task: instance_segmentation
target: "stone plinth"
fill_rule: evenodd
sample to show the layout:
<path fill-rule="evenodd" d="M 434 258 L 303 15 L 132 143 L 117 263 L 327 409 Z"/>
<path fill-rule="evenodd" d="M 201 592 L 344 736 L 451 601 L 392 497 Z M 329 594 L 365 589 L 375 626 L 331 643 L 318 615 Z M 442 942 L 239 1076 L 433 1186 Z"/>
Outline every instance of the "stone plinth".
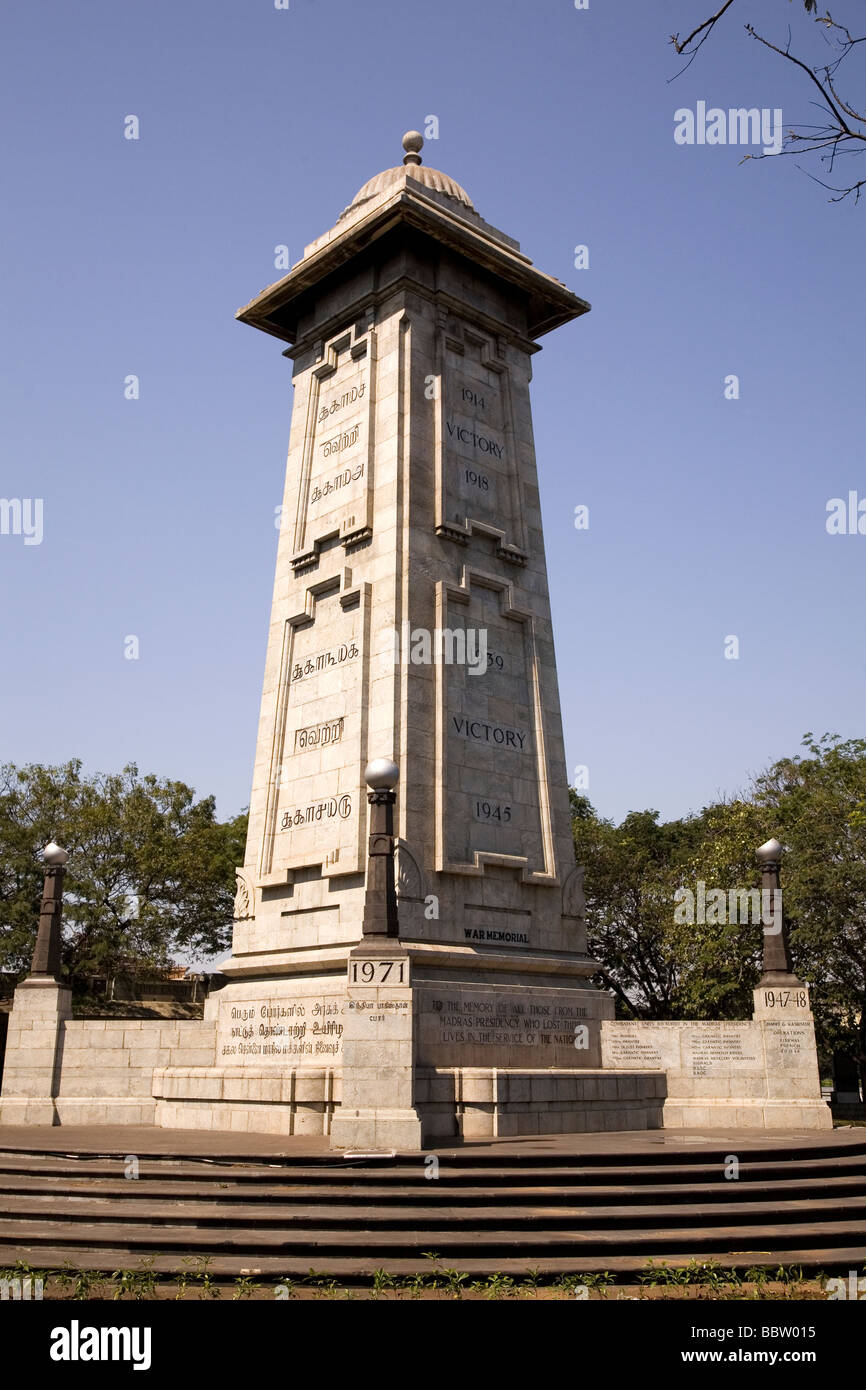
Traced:
<path fill-rule="evenodd" d="M 71 1017 L 71 991 L 50 977 L 30 976 L 16 988 L 8 1028 L 0 1107 L 0 1124 L 54 1125 L 59 1122 L 55 1099 L 59 1088 L 61 1034 L 63 1022 Z"/>
<path fill-rule="evenodd" d="M 342 1056 L 343 1073 L 340 1108 L 330 1129 L 333 1147 L 376 1149 L 416 1149 L 422 1146 L 422 1123 L 415 1101 L 414 993 L 410 979 L 410 958 L 406 952 L 388 941 L 377 947 L 370 941 L 349 954 Z"/>

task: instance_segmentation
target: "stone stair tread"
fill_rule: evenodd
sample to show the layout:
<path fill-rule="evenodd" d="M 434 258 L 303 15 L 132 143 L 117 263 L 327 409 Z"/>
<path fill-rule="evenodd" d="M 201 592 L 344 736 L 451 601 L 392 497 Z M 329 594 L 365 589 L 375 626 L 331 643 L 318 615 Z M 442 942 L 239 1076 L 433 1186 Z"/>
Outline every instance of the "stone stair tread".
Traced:
<path fill-rule="evenodd" d="M 702 1152 L 714 1158 L 728 1150 L 733 1135 L 742 1139 L 745 1153 L 758 1157 L 791 1157 L 791 1138 L 797 1139 L 799 1153 L 813 1158 L 858 1150 L 866 1154 L 866 1137 L 856 1127 L 842 1126 L 831 1132 L 742 1130 L 725 1132 L 724 1138 L 712 1139 L 712 1129 L 696 1137 L 693 1131 L 612 1131 L 608 1133 L 525 1135 L 512 1140 L 499 1138 L 432 1143 L 427 1151 L 479 1165 L 523 1161 L 555 1165 L 581 1159 L 598 1163 L 655 1162 L 660 1158 L 688 1161 L 691 1153 Z M 196 1148 L 196 1140 L 212 1140 L 216 1132 L 193 1130 L 162 1130 L 149 1126 L 120 1126 L 49 1127 L 47 1141 L 44 1130 L 0 1126 L 0 1154 L 54 1157 L 124 1157 L 133 1138 L 138 1156 L 171 1162 L 281 1164 L 286 1162 L 311 1165 L 350 1162 L 371 1157 L 368 1151 L 330 1149 L 327 1136 L 311 1136 L 308 1142 L 318 1140 L 319 1148 L 311 1149 L 233 1152 L 229 1146 L 236 1140 L 256 1140 L 256 1133 L 221 1133 L 219 1149 Z M 399 1162 L 417 1161 L 417 1151 L 375 1152 L 376 1160 L 396 1157 Z M 172 1150 L 165 1147 L 167 1136 L 177 1136 L 177 1147 Z M 299 1136 L 285 1136 L 284 1144 L 290 1147 Z M 123 1141 L 110 1142 L 119 1128 Z M 78 1142 L 82 1133 L 87 1133 L 88 1144 Z M 592 1147 L 595 1140 L 604 1141 L 604 1148 Z M 100 1144 L 93 1143 L 93 1133 L 100 1133 Z M 10 1134 L 26 1136 L 15 1142 Z M 628 1145 L 621 1143 L 626 1132 Z M 260 1136 L 265 1144 L 270 1136 Z"/>
<path fill-rule="evenodd" d="M 61 1202 L 63 1219 L 88 1219 L 102 1223 L 114 1221 L 193 1223 L 247 1223 L 252 1226 L 273 1228 L 283 1222 L 346 1226 L 346 1209 L 341 1203 L 283 1207 L 276 1203 L 262 1211 L 241 1203 L 221 1205 L 217 1210 L 210 1203 L 178 1200 L 163 1203 L 131 1192 L 120 1210 L 108 1198 L 78 1197 L 68 1194 L 13 1194 L 4 1199 L 5 1215 L 21 1220 L 24 1214 L 41 1221 L 53 1219 L 53 1208 Z M 703 1203 L 683 1203 L 671 1211 L 661 1210 L 657 1204 L 553 1207 L 546 1205 L 517 1208 L 497 1203 L 498 1193 L 488 1194 L 488 1204 L 475 1209 L 472 1216 L 475 1229 L 495 1223 L 532 1224 L 553 1220 L 581 1222 L 662 1220 L 666 1224 L 701 1222 L 715 1227 L 725 1218 L 756 1217 L 755 1204 L 732 1201 L 715 1204 L 710 1214 Z M 397 1210 L 372 1206 L 352 1208 L 352 1223 L 385 1226 L 416 1221 L 425 1227 L 467 1221 L 467 1209 L 444 1202 L 427 1207 L 412 1206 L 411 1199 Z M 774 1215 L 789 1220 L 796 1214 L 814 1215 L 825 1220 L 846 1220 L 857 1215 L 866 1216 L 866 1196 L 842 1197 L 815 1196 L 786 1202 Z"/>
<path fill-rule="evenodd" d="M 784 1250 L 773 1262 L 766 1259 L 767 1251 L 757 1249 L 732 1251 L 725 1255 L 717 1251 L 682 1251 L 653 1255 L 604 1255 L 603 1260 L 589 1256 L 570 1256 L 491 1259 L 454 1257 L 438 1266 L 481 1277 L 494 1272 L 522 1277 L 529 1269 L 551 1277 L 602 1271 L 627 1276 L 646 1270 L 648 1258 L 672 1267 L 684 1266 L 695 1260 L 746 1270 L 750 1265 L 783 1264 L 818 1272 L 858 1268 L 866 1262 L 866 1241 L 845 1247 Z M 137 1268 L 135 1263 L 124 1265 L 124 1252 L 106 1248 L 71 1249 L 66 1245 L 50 1247 L 0 1242 L 0 1265 L 9 1266 L 21 1259 L 36 1270 L 59 1269 L 77 1257 L 91 1270 L 108 1273 L 120 1268 Z M 233 1279 L 242 1273 L 278 1280 L 282 1277 L 304 1278 L 312 1267 L 309 1261 L 290 1256 L 256 1255 L 214 1255 L 207 1268 L 213 1278 Z M 392 1257 L 384 1267 L 379 1257 L 316 1256 L 315 1272 L 338 1278 L 367 1278 L 382 1266 L 393 1276 L 413 1275 L 419 1271 L 435 1274 L 437 1265 L 424 1257 Z M 147 1260 L 147 1268 L 163 1274 L 191 1270 L 175 1255 L 159 1254 Z M 141 1255 L 130 1251 L 128 1259 L 141 1262 Z"/>
<path fill-rule="evenodd" d="M 491 1187 L 454 1186 L 448 1182 L 447 1174 L 434 1181 L 419 1178 L 413 1186 L 378 1186 L 331 1184 L 294 1186 L 288 1179 L 281 1184 L 205 1183 L 195 1180 L 160 1180 L 86 1177 L 78 1174 L 64 1176 L 65 1195 L 74 1195 L 78 1190 L 100 1197 L 118 1196 L 124 1199 L 190 1197 L 222 1205 L 235 1199 L 265 1203 L 276 1199 L 296 1203 L 333 1199 L 357 1205 L 383 1201 L 402 1203 L 407 1200 L 439 1203 L 443 1189 L 449 1192 L 449 1201 L 471 1203 L 490 1200 Z M 610 1186 L 513 1186 L 498 1182 L 493 1190 L 501 1202 L 544 1200 L 590 1202 L 594 1205 L 605 1200 L 639 1203 L 647 1198 L 646 1189 L 649 1185 L 653 1201 L 724 1200 L 734 1184 L 717 1174 L 713 1184 L 643 1185 L 638 1189 L 624 1185 Z M 804 1178 L 789 1178 L 735 1185 L 741 1199 L 746 1200 L 743 1188 L 748 1191 L 750 1201 L 795 1199 L 799 1193 L 815 1193 L 815 1181 Z M 23 1192 L 57 1194 L 56 1178 L 45 1175 L 20 1174 L 0 1175 L 0 1194 L 11 1195 Z M 822 1193 L 866 1194 L 866 1170 L 862 1174 L 822 1177 L 820 1185 Z"/>
<path fill-rule="evenodd" d="M 579 1182 L 614 1177 L 623 1183 L 646 1184 L 664 1178 L 680 1182 L 701 1176 L 715 1181 L 723 1164 L 723 1159 L 706 1164 L 658 1163 L 648 1166 L 575 1163 L 537 1167 L 524 1161 L 500 1165 L 495 1169 L 445 1164 L 440 1158 L 440 1181 L 445 1173 L 451 1182 L 485 1179 L 485 1183 L 510 1175 L 522 1185 L 527 1179 L 543 1186 L 558 1178 Z M 138 1155 L 140 1173 L 153 1178 L 163 1174 L 178 1178 L 198 1178 L 219 1182 L 228 1171 L 238 1180 L 237 1167 L 242 1167 L 242 1181 L 275 1180 L 278 1175 L 294 1181 L 332 1180 L 350 1172 L 358 1178 L 381 1182 L 417 1181 L 423 1174 L 422 1155 L 413 1164 L 384 1163 L 375 1167 L 338 1161 L 312 1167 L 292 1162 L 262 1165 L 207 1162 L 177 1163 L 173 1160 L 147 1160 Z M 866 1155 L 852 1154 L 849 1148 L 829 1157 L 815 1158 L 808 1152 L 767 1163 L 752 1162 L 746 1153 L 741 1157 L 739 1182 L 755 1181 L 764 1176 L 778 1176 L 786 1170 L 831 1175 L 840 1169 L 866 1173 Z M 71 1158 L 61 1163 L 56 1155 L 47 1156 L 44 1165 L 32 1162 L 42 1154 L 10 1157 L 0 1153 L 0 1174 L 36 1172 L 61 1176 L 95 1176 L 116 1177 L 122 1160 L 96 1161 Z"/>
<path fill-rule="evenodd" d="M 629 1147 L 595 1148 L 580 1135 L 524 1136 L 513 1141 L 495 1139 L 457 1145 L 431 1143 L 424 1152 L 437 1154 L 440 1160 L 475 1168 L 528 1165 L 542 1169 L 587 1165 L 594 1168 L 621 1167 L 636 1169 L 664 1164 L 687 1167 L 700 1162 L 716 1164 L 730 1152 L 731 1134 L 718 1141 L 714 1148 L 705 1135 L 697 1142 L 666 1143 L 646 1140 L 647 1132 L 629 1132 Z M 232 1153 L 227 1147 L 214 1152 L 189 1151 L 198 1131 L 178 1131 L 182 1144 L 173 1152 L 151 1145 L 147 1128 L 127 1127 L 123 1143 L 76 1147 L 74 1138 L 66 1148 L 61 1140 L 62 1130 L 51 1131 L 58 1139 L 41 1147 L 37 1137 L 26 1143 L 11 1143 L 0 1137 L 0 1159 L 64 1160 L 82 1163 L 93 1161 L 120 1161 L 132 1150 L 143 1160 L 165 1165 L 182 1164 L 201 1169 L 232 1165 L 270 1170 L 274 1167 L 308 1168 L 313 1171 L 362 1164 L 415 1166 L 420 1158 L 417 1152 L 392 1151 L 373 1154 L 329 1149 L 328 1136 L 320 1136 L 321 1152 L 300 1151 Z M 866 1158 L 866 1135 L 854 1128 L 833 1130 L 831 1138 L 811 1132 L 796 1135 L 797 1147 L 773 1137 L 773 1131 L 741 1130 L 743 1162 L 818 1161 L 856 1154 Z M 545 1141 L 572 1141 L 541 1152 L 535 1147 Z M 586 1140 L 621 1138 L 617 1132 L 586 1136 Z M 211 1140 L 212 1134 L 206 1130 L 201 1137 Z M 294 1140 L 288 1135 L 285 1143 L 290 1146 Z M 228 1145 L 232 1135 L 222 1135 Z M 158 1131 L 162 1137 L 172 1131 Z"/>
<path fill-rule="evenodd" d="M 449 1248 L 482 1244 L 487 1248 L 520 1245 L 549 1250 L 554 1246 L 585 1245 L 612 1246 L 636 1245 L 650 1247 L 673 1241 L 705 1243 L 708 1247 L 724 1240 L 732 1249 L 763 1248 L 769 1253 L 783 1240 L 808 1237 L 818 1242 L 848 1236 L 857 1241 L 866 1241 L 866 1227 L 860 1222 L 826 1221 L 749 1224 L 685 1230 L 672 1226 L 663 1228 L 572 1231 L 533 1228 L 530 1232 L 479 1232 L 462 1222 L 458 1230 L 437 1233 L 424 1230 L 388 1230 L 375 1241 L 370 1230 L 343 1230 L 234 1228 L 217 1230 L 191 1224 L 164 1226 L 100 1223 L 92 1234 L 123 1246 L 143 1246 L 158 1250 L 168 1246 L 201 1247 L 215 1244 L 225 1247 L 263 1248 L 277 1246 L 315 1248 L 319 1245 L 425 1248 L 446 1236 Z M 5 1243 L 31 1242 L 35 1239 L 65 1239 L 80 1247 L 92 1242 L 82 1241 L 81 1223 L 55 1218 L 38 1221 L 6 1220 L 0 1228 L 0 1238 Z"/>

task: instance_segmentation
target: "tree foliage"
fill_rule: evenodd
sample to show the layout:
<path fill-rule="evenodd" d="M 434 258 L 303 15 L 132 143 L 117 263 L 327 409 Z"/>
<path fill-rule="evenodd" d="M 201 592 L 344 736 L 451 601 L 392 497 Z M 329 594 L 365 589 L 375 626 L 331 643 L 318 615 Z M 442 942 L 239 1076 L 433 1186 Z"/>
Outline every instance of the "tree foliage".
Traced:
<path fill-rule="evenodd" d="M 236 865 L 242 862 L 246 823 L 245 813 L 225 823 L 217 822 L 213 797 L 196 800 L 194 791 L 184 783 L 140 774 L 133 764 L 115 774 L 83 776 L 79 760 L 60 766 L 0 766 L 0 968 L 23 975 L 29 967 L 37 929 L 43 872 L 40 849 L 53 838 L 71 852 L 65 880 L 63 970 L 73 984 L 92 974 L 160 972 L 169 966 L 177 953 L 210 955 L 226 948 L 230 940 Z"/>
<path fill-rule="evenodd" d="M 751 1013 L 751 992 L 760 976 L 762 935 L 757 921 L 675 922 L 675 892 L 684 887 L 696 893 L 698 882 L 726 893 L 761 887 L 755 847 L 775 834 L 785 846 L 782 878 L 784 908 L 795 971 L 812 986 L 819 1041 L 825 1056 L 836 1046 L 855 1053 L 866 1081 L 866 740 L 805 736 L 802 754 L 779 760 L 757 777 L 744 795 L 716 803 L 685 819 L 660 824 L 656 811 L 632 812 L 618 826 L 597 816 L 587 799 L 572 792 L 573 829 L 578 859 L 585 867 L 589 951 L 600 964 L 600 981 L 614 992 L 621 1015 L 641 1018 L 745 1018 Z"/>

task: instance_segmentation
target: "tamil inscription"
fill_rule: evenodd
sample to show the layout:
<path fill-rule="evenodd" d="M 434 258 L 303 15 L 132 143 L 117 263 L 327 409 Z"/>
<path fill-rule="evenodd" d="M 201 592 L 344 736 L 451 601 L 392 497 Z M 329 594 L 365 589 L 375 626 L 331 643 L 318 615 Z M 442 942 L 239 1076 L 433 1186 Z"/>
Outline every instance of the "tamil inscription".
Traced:
<path fill-rule="evenodd" d="M 314 1061 L 337 1057 L 340 1053 L 345 1002 L 337 996 L 318 995 L 303 998 L 236 1001 L 220 1013 L 217 1043 L 217 1056 L 228 1063 L 243 1064 L 250 1058 L 265 1061 Z"/>

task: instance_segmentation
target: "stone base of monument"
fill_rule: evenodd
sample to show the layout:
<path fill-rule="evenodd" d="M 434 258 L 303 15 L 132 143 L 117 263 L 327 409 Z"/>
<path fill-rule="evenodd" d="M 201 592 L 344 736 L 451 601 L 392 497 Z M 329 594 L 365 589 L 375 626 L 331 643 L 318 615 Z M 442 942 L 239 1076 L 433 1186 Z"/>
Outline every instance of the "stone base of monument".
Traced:
<path fill-rule="evenodd" d="M 664 1073 L 601 1067 L 601 1026 L 614 1007 L 609 996 L 584 987 L 581 978 L 559 987 L 426 978 L 419 969 L 410 983 L 411 957 L 389 942 L 359 947 L 349 957 L 347 976 L 283 979 L 267 983 L 235 980 L 209 1002 L 215 1034 L 214 1067 L 158 1067 L 153 1074 L 157 1124 L 162 1127 L 330 1136 L 334 1148 L 411 1150 L 436 1140 L 653 1129 L 661 1126 L 666 1087 Z"/>
<path fill-rule="evenodd" d="M 31 978 L 19 986 L 10 1018 L 0 1122 L 17 1125 L 153 1123 L 166 1128 L 330 1137 L 333 1148 L 410 1151 L 438 1141 L 666 1128 L 830 1129 L 832 1113 L 821 1097 L 808 989 L 797 982 L 765 982 L 755 993 L 754 1017 L 747 1021 L 615 1022 L 611 997 L 586 987 L 580 976 L 536 984 L 516 983 L 489 965 L 470 979 L 461 958 L 452 956 L 454 976 L 447 979 L 441 955 L 405 953 L 396 942 L 358 948 L 315 975 L 236 978 L 210 998 L 205 1020 L 71 1020 L 69 992 L 52 981 Z"/>
<path fill-rule="evenodd" d="M 378 947 L 365 944 L 350 955 L 348 977 L 274 981 L 264 998 L 260 983 L 233 981 L 215 1001 L 216 1066 L 160 1069 L 153 1074 L 157 1124 L 169 1127 L 329 1135 L 334 1148 L 413 1149 L 435 1140 L 668 1128 L 820 1129 L 833 1127 L 830 1110 L 821 1097 L 808 989 L 798 983 L 756 990 L 754 1018 L 747 1021 L 614 1022 L 611 997 L 570 981 L 561 987 L 428 977 L 398 945 L 382 942 Z"/>
<path fill-rule="evenodd" d="M 415 1074 L 414 1105 L 401 1109 L 388 1105 L 342 1108 L 343 1077 L 339 1071 L 293 1069 L 287 1072 L 210 1068 L 163 1068 L 154 1073 L 155 1123 L 164 1128 L 192 1129 L 330 1136 L 333 1147 L 411 1149 L 434 1140 L 656 1129 L 663 1124 L 666 1083 L 663 1073 L 599 1071 L 506 1070 L 485 1068 L 421 1069 Z M 389 1069 L 380 1066 L 369 1081 L 385 1089 L 390 1083 Z"/>
<path fill-rule="evenodd" d="M 291 1135 L 329 1135 L 334 1114 L 340 1103 L 340 1072 L 332 1069 L 292 1068 L 284 1072 L 275 1068 L 229 1068 L 215 1067 L 169 1068 L 154 1071 L 153 1090 L 156 1101 L 155 1124 L 164 1128 L 209 1130 Z"/>

